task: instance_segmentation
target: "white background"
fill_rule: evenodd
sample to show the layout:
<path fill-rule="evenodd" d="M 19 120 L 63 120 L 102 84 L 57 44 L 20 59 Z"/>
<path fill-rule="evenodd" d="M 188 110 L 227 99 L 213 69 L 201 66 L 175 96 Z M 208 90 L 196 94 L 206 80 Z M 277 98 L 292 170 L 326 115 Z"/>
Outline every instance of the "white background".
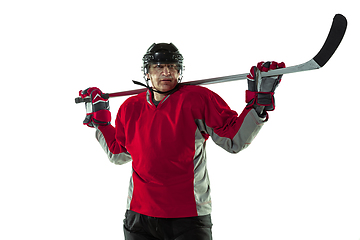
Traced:
<path fill-rule="evenodd" d="M 320 49 L 328 33 L 334 14 L 341 13 L 347 17 L 349 24 L 344 40 L 331 60 L 320 70 L 285 75 L 276 93 L 277 109 L 270 113 L 270 118 L 250 147 L 236 155 L 230 154 L 208 141 L 208 165 L 212 187 L 214 239 L 279 240 L 358 240 L 360 236 L 360 211 L 359 102 L 358 65 L 360 26 L 357 2 L 352 0 L 334 1 L 227 1 L 97 1 L 93 0 L 31 1 L 1 1 L 0 8 L 0 70 L 2 105 L 1 109 L 0 216 L 0 239 L 8 240 L 19 239 L 123 239 L 122 223 L 125 211 L 131 164 L 120 166 L 111 164 L 94 137 L 94 130 L 82 125 L 86 113 L 83 104 L 74 104 L 79 90 L 95 85 L 105 92 L 113 92 L 136 89 L 131 80 L 142 80 L 141 57 L 153 42 L 173 42 L 184 56 L 186 68 L 183 81 L 245 73 L 257 62 L 271 60 L 284 61 L 289 67 L 310 60 Z M 246 80 L 207 86 L 223 97 L 230 107 L 240 113 L 245 105 L 244 93 L 247 88 Z M 111 110 L 114 116 L 125 97 L 110 99 Z"/>

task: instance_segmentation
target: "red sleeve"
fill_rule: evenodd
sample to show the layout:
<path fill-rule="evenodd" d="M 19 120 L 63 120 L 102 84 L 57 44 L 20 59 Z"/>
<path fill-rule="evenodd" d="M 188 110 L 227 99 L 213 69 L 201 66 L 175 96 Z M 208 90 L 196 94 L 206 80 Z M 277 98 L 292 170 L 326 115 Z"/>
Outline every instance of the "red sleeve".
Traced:
<path fill-rule="evenodd" d="M 215 93 L 209 90 L 203 99 L 205 107 L 202 115 L 202 119 L 198 119 L 197 122 L 198 128 L 211 136 L 214 142 L 229 152 L 236 153 L 246 148 L 252 141 L 260 130 L 264 123 L 258 116 L 254 109 L 244 109 L 240 115 L 233 111 L 222 98 Z"/>
<path fill-rule="evenodd" d="M 102 147 L 107 154 L 110 161 L 116 164 L 123 164 L 128 162 L 132 160 L 130 155 L 127 151 L 125 147 L 125 140 L 124 129 L 119 118 L 119 113 L 116 119 L 116 125 L 115 129 L 112 125 L 102 126 L 97 126 L 96 137 Z"/>

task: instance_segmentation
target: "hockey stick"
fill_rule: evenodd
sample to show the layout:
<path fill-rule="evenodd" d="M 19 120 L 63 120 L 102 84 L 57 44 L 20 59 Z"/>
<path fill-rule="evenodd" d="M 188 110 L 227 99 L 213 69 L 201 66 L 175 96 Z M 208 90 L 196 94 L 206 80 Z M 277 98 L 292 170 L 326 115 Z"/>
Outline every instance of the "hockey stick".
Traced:
<path fill-rule="evenodd" d="M 340 44 L 342 40 L 346 30 L 347 26 L 347 21 L 345 17 L 340 14 L 336 14 L 333 19 L 332 25 L 330 31 L 324 44 L 316 56 L 307 62 L 294 66 L 273 70 L 267 72 L 263 72 L 261 76 L 275 76 L 285 74 L 318 69 L 324 66 L 332 56 Z M 248 72 L 244 74 L 232 75 L 228 76 L 206 79 L 186 82 L 183 84 L 192 85 L 199 85 L 212 84 L 216 83 L 233 81 L 247 79 Z M 138 94 L 147 90 L 147 88 L 139 89 L 113 93 L 103 94 L 102 97 L 106 99 L 108 98 L 131 95 Z M 79 97 L 75 98 L 75 103 L 86 102 L 90 102 L 90 98 L 84 98 Z"/>

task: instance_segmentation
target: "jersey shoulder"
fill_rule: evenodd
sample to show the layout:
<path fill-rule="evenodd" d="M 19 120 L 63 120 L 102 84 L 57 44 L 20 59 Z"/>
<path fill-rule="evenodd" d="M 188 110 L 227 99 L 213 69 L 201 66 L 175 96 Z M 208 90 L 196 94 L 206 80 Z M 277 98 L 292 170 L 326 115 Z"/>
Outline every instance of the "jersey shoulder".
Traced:
<path fill-rule="evenodd" d="M 191 96 L 196 97 L 200 97 L 204 99 L 221 98 L 218 94 L 207 88 L 202 86 L 194 85 L 188 85 L 184 84 L 181 88 L 181 91 L 189 97 L 191 98 Z"/>
<path fill-rule="evenodd" d="M 196 85 L 189 85 L 183 84 L 180 89 L 181 91 L 186 92 L 192 94 L 210 95 L 215 94 L 214 92 L 209 89 L 208 88 Z"/>

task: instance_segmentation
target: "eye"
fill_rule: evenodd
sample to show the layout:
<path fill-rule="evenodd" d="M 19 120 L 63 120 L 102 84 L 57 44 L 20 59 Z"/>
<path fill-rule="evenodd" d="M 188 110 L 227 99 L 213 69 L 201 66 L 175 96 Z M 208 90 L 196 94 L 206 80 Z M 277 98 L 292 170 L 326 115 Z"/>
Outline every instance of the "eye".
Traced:
<path fill-rule="evenodd" d="M 171 64 L 167 67 L 169 67 L 169 69 L 174 70 L 178 70 L 179 68 L 180 67 L 176 64 Z"/>
<path fill-rule="evenodd" d="M 153 65 L 152 68 L 159 70 L 161 70 L 165 68 L 166 67 L 170 70 L 178 70 L 179 68 L 180 67 L 176 64 L 156 64 L 158 65 Z"/>

